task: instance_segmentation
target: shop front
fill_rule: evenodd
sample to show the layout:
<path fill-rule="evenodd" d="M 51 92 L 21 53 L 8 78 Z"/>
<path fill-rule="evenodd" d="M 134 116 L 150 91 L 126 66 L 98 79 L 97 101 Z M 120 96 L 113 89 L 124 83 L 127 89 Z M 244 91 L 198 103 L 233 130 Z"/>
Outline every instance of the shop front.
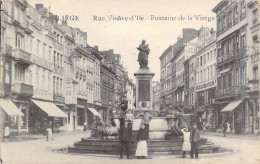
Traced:
<path fill-rule="evenodd" d="M 29 115 L 29 132 L 36 134 L 42 133 L 43 135 L 46 131 L 46 128 L 48 124 L 51 124 L 51 126 L 54 132 L 58 132 L 61 130 L 58 130 L 63 128 L 67 123 L 67 115 L 58 107 L 52 102 L 48 102 L 39 100 L 33 100 L 32 98 L 31 102 L 32 101 L 30 110 Z"/>
<path fill-rule="evenodd" d="M 10 98 L 4 99 L 5 98 L 1 98 L 0 101 L 0 106 L 1 106 L 0 110 L 1 122 L 0 121 L 1 126 L 2 138 L 3 136 L 7 137 L 11 135 L 14 135 L 19 134 L 23 125 L 22 122 L 24 115 L 21 111 L 21 110 L 17 108 L 17 107 Z"/>
<path fill-rule="evenodd" d="M 229 122 L 231 126 L 231 132 L 237 134 L 239 134 L 243 133 L 244 126 L 243 125 L 243 100 L 234 100 L 229 103 L 221 110 L 222 118 L 222 123 Z"/>

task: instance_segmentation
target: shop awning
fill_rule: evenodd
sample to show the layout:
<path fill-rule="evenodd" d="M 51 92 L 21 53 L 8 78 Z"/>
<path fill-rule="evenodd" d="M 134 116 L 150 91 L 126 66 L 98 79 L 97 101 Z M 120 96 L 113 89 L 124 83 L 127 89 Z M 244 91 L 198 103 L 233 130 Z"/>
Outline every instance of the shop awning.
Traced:
<path fill-rule="evenodd" d="M 222 109 L 221 112 L 229 112 L 234 110 L 243 100 L 238 100 L 230 102 L 227 106 Z"/>
<path fill-rule="evenodd" d="M 92 115 L 99 116 L 101 117 L 100 113 L 99 113 L 93 108 L 87 108 L 94 114 Z"/>
<path fill-rule="evenodd" d="M 11 100 L 12 99 L 0 99 L 0 104 L 3 110 L 10 116 L 22 116 L 24 115 L 16 106 Z"/>
<path fill-rule="evenodd" d="M 49 115 L 47 116 L 54 117 L 65 117 L 66 119 L 67 115 L 53 103 L 51 102 L 47 102 L 36 100 L 32 100 L 32 102 L 45 112 Z"/>

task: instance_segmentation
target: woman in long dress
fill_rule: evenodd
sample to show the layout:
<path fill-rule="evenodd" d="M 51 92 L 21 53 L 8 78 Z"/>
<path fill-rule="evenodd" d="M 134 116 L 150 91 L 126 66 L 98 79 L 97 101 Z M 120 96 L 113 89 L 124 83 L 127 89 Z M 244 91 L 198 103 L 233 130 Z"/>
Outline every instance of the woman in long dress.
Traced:
<path fill-rule="evenodd" d="M 140 129 L 137 133 L 136 140 L 137 142 L 138 140 L 137 147 L 135 155 L 138 159 L 145 159 L 147 156 L 147 142 L 149 138 L 148 136 L 147 129 L 144 124 L 142 124 Z"/>
<path fill-rule="evenodd" d="M 183 144 L 182 148 L 183 154 L 183 158 L 185 158 L 185 155 L 186 151 L 190 151 L 191 149 L 191 144 L 189 138 L 190 140 L 190 133 L 188 129 L 188 127 L 187 127 L 183 129 L 181 129 L 181 130 L 183 134 Z"/>
<path fill-rule="evenodd" d="M 227 123 L 227 128 L 226 132 L 229 134 L 231 131 L 230 127 L 230 123 L 228 121 Z"/>

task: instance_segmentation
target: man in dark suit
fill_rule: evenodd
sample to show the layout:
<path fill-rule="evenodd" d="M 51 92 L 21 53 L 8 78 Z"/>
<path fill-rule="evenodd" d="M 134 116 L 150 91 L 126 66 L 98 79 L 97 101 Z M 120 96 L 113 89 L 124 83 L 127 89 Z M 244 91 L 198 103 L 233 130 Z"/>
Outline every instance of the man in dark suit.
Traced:
<path fill-rule="evenodd" d="M 197 126 L 194 122 L 193 127 L 190 135 L 191 149 L 190 154 L 191 158 L 194 158 L 194 151 L 195 153 L 195 157 L 198 158 L 198 148 L 199 144 L 198 146 L 200 139 L 200 133 L 198 129 L 197 130 Z"/>
<path fill-rule="evenodd" d="M 120 148 L 120 159 L 124 158 L 123 157 L 124 151 L 124 149 L 126 149 L 127 159 L 130 159 L 129 145 L 129 141 L 131 140 L 132 127 L 127 125 L 129 124 L 127 123 L 126 123 L 120 128 L 119 132 Z"/>

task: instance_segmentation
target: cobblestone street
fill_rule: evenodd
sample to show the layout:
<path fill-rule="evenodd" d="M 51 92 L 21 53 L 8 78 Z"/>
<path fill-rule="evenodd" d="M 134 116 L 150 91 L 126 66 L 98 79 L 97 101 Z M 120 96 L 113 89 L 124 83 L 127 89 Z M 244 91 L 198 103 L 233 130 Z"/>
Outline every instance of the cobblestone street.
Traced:
<path fill-rule="evenodd" d="M 66 135 L 55 135 L 55 140 L 47 142 L 42 138 L 34 140 L 23 141 L 19 142 L 7 142 L 2 144 L 2 156 L 4 164 L 13 164 L 17 163 L 26 164 L 31 163 L 35 164 L 56 163 L 66 163 L 70 164 L 73 163 L 77 164 L 82 163 L 102 163 L 106 162 L 107 164 L 112 163 L 147 163 L 149 160 L 149 163 L 156 163 L 160 162 L 167 163 L 174 163 L 172 162 L 184 163 L 248 163 L 252 164 L 260 162 L 259 151 L 260 153 L 260 144 L 259 140 L 253 139 L 245 139 L 241 137 L 227 137 L 208 135 L 201 135 L 210 141 L 224 148 L 230 149 L 234 150 L 232 152 L 228 152 L 213 154 L 206 154 L 200 155 L 200 159 L 195 159 L 193 160 L 187 157 L 185 160 L 178 155 L 172 156 L 165 156 L 167 155 L 159 156 L 151 156 L 151 159 L 141 160 L 136 159 L 128 160 L 127 159 L 119 160 L 118 156 L 112 155 L 97 155 L 75 154 L 67 154 L 66 152 L 58 151 L 56 149 L 64 148 L 70 145 L 73 145 L 74 142 L 79 140 L 83 137 L 89 137 L 89 132 L 83 133 L 79 132 Z"/>

